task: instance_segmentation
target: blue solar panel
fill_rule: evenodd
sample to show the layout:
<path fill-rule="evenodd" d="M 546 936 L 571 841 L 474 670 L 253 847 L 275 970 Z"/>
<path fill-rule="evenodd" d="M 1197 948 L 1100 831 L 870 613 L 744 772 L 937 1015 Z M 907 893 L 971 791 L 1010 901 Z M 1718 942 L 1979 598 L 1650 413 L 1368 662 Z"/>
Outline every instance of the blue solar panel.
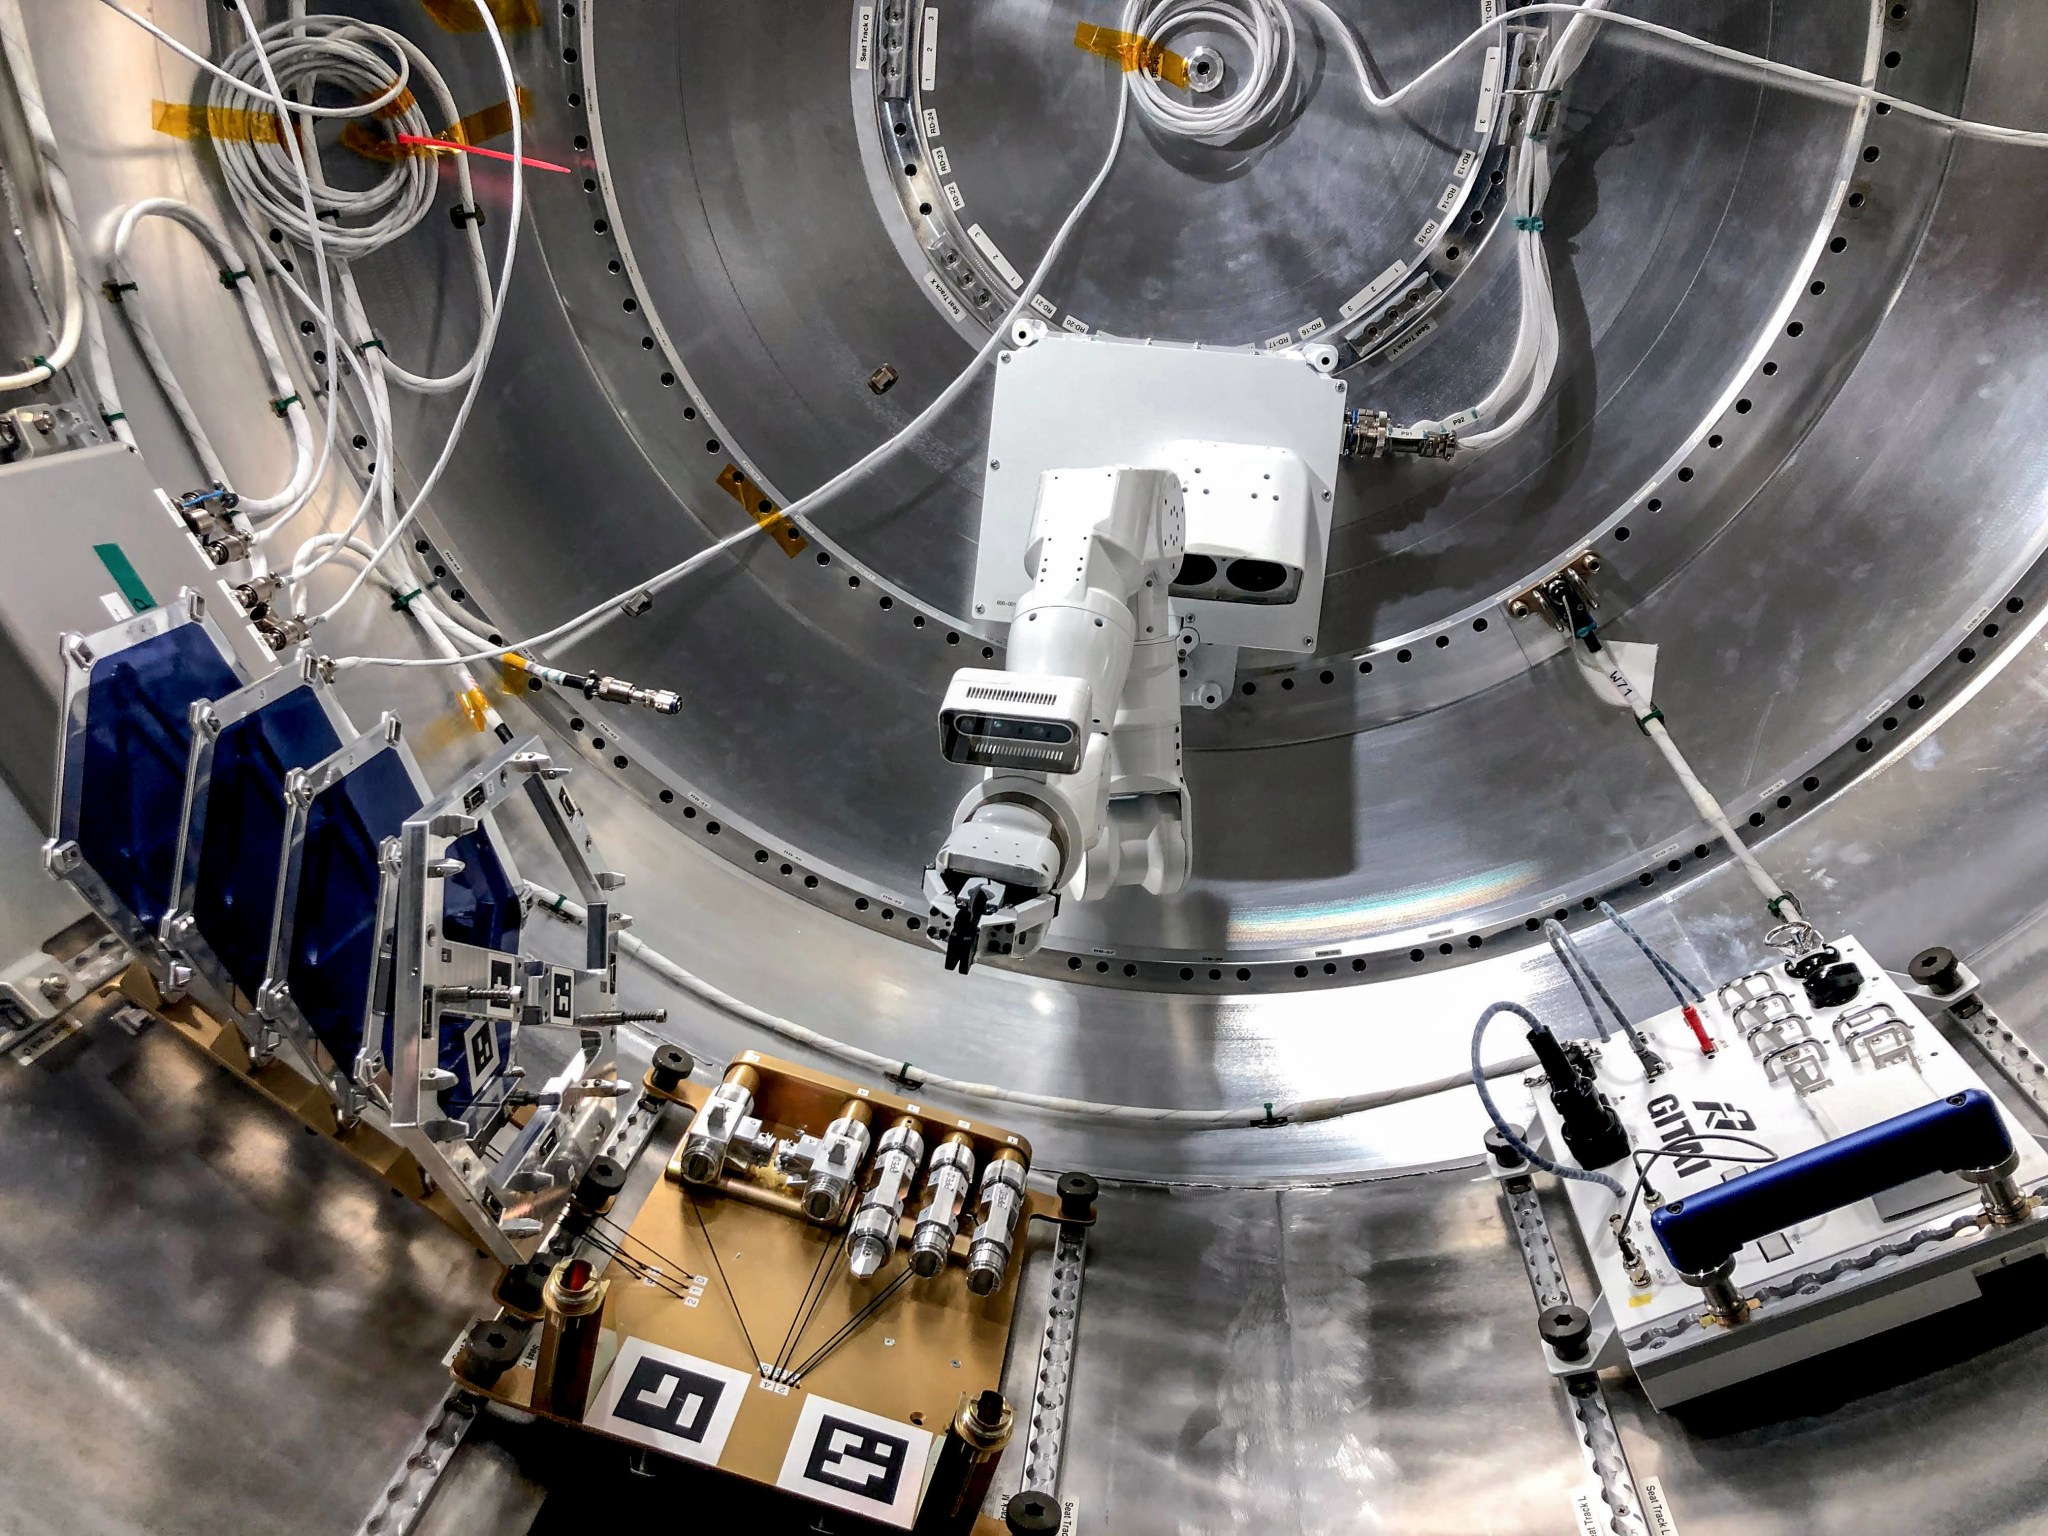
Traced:
<path fill-rule="evenodd" d="M 264 978 L 284 831 L 284 784 L 290 771 L 312 767 L 340 748 L 341 742 L 320 701 L 308 687 L 299 687 L 222 730 L 214 748 L 193 906 L 199 932 L 243 995 L 253 998 Z"/>
<path fill-rule="evenodd" d="M 508 872 L 484 832 L 477 831 L 452 842 L 448 854 L 463 861 L 463 873 L 449 880 L 443 895 L 443 928 L 448 937 L 456 941 L 509 952 L 517 949 L 520 931 L 521 903 Z"/>
<path fill-rule="evenodd" d="M 60 808 L 60 838 L 76 841 L 84 862 L 145 928 L 153 929 L 168 906 L 182 821 L 183 791 L 191 738 L 189 710 L 193 702 L 223 697 L 242 684 L 209 635 L 197 624 L 182 624 L 94 661 L 89 676 L 78 800 Z"/>
<path fill-rule="evenodd" d="M 397 751 L 381 751 L 314 800 L 308 814 L 286 980 L 298 1010 L 338 1067 L 351 1069 L 360 1043 L 376 948 L 376 903 L 381 842 L 400 833 L 403 822 L 421 808 L 421 799 Z"/>

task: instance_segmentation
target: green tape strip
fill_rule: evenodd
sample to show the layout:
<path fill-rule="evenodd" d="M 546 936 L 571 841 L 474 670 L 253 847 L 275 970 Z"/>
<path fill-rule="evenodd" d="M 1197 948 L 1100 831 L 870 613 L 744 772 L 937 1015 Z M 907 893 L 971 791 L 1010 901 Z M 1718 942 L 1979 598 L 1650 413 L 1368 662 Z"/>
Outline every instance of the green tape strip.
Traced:
<path fill-rule="evenodd" d="M 115 582 L 122 595 L 136 614 L 154 610 L 158 605 L 128 558 L 117 543 L 104 543 L 93 546 L 95 552 Z"/>

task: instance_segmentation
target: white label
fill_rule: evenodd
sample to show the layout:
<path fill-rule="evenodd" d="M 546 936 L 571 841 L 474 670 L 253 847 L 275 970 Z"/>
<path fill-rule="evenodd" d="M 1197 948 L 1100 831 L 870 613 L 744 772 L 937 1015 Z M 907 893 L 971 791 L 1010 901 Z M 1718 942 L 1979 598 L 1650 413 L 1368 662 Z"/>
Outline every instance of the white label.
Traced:
<path fill-rule="evenodd" d="M 1480 16 L 1482 24 L 1493 22 L 1498 16 L 1498 0 L 1480 0 Z"/>
<path fill-rule="evenodd" d="M 99 600 L 101 604 L 116 622 L 123 622 L 134 617 L 134 611 L 120 594 L 111 592 L 101 594 Z"/>
<path fill-rule="evenodd" d="M 1291 332 L 1284 331 L 1274 336 L 1267 338 L 1262 344 L 1264 350 L 1273 351 L 1282 349 L 1290 345 L 1293 338 Z"/>
<path fill-rule="evenodd" d="M 1432 220 L 1425 223 L 1416 235 L 1413 243 L 1419 247 L 1427 247 L 1435 237 L 1440 226 L 1437 221 Z"/>
<path fill-rule="evenodd" d="M 927 272 L 924 279 L 932 291 L 949 314 L 957 321 L 965 320 L 965 310 L 941 280 L 934 274 Z"/>
<path fill-rule="evenodd" d="M 928 92 L 935 89 L 938 39 L 938 9 L 932 5 L 924 8 L 921 35 L 921 89 Z M 1495 48 L 1491 52 L 1489 70 L 1496 63 L 1499 50 Z"/>
<path fill-rule="evenodd" d="M 1458 201 L 1462 188 L 1458 182 L 1453 181 L 1440 196 L 1436 205 L 1439 212 L 1448 214 Z"/>
<path fill-rule="evenodd" d="M 521 1366 L 529 1370 L 537 1368 L 544 1331 L 543 1327 L 534 1327 L 526 1347 L 522 1353 L 520 1362 Z"/>
<path fill-rule="evenodd" d="M 1069 313 L 1061 322 L 1063 329 L 1074 334 L 1087 334 L 1091 328 L 1085 323 Z"/>
<path fill-rule="evenodd" d="M 1408 272 L 1405 263 L 1396 262 L 1369 283 L 1340 307 L 1341 318 L 1348 320 L 1353 318 L 1392 288 Z"/>
<path fill-rule="evenodd" d="M 1379 355 L 1381 362 L 1390 362 L 1398 358 L 1437 328 L 1436 322 L 1431 320 L 1418 327 L 1384 349 Z"/>
<path fill-rule="evenodd" d="M 1063 1502 L 1061 1523 L 1058 1536 L 1076 1536 L 1079 1527 L 1078 1520 L 1078 1500 L 1069 1499 Z"/>
<path fill-rule="evenodd" d="M 1461 182 L 1469 176 L 1477 162 L 1477 153 L 1467 149 L 1461 153 L 1454 167 L 1454 179 Z"/>
<path fill-rule="evenodd" d="M 1484 60 L 1481 88 L 1475 123 L 1475 131 L 1483 137 L 1492 132 L 1498 96 L 1498 81 L 1502 51 L 1499 45 L 1487 47 Z"/>
<path fill-rule="evenodd" d="M 937 138 L 940 133 L 938 116 L 935 109 L 927 108 L 922 113 L 927 138 Z"/>
<path fill-rule="evenodd" d="M 1033 295 L 1029 301 L 1032 308 L 1047 319 L 1054 319 L 1057 314 L 1057 307 L 1042 295 Z"/>
<path fill-rule="evenodd" d="M 934 146 L 932 153 L 932 163 L 937 173 L 942 176 L 950 175 L 950 160 L 947 150 L 943 147 Z"/>
<path fill-rule="evenodd" d="M 1644 1479 L 1640 1486 L 1644 1512 L 1650 1536 L 1679 1536 L 1678 1528 L 1671 1514 L 1669 1505 L 1659 1479 L 1653 1477 Z"/>
<path fill-rule="evenodd" d="M 1011 264 L 979 224 L 973 224 L 968 229 L 969 236 L 1014 291 L 1022 288 L 1023 277 Z"/>
<path fill-rule="evenodd" d="M 707 1464 L 717 1463 L 737 1417 L 749 1378 L 745 1373 L 633 1337 L 626 1338 L 584 1422 L 597 1429 L 675 1457 Z"/>
<path fill-rule="evenodd" d="M 901 1529 L 911 1527 L 932 1444 L 930 1432 L 812 1394 L 806 1398 L 784 1458 L 776 1486 L 809 1498 Z"/>
<path fill-rule="evenodd" d="M 871 67 L 871 56 L 873 36 L 874 10 L 873 6 L 862 6 L 858 12 L 855 57 L 855 68 L 861 72 L 868 72 Z"/>
<path fill-rule="evenodd" d="M 1603 1536 L 1607 1509 L 1603 1496 L 1597 1487 L 1578 1490 L 1572 1497 L 1572 1509 L 1576 1523 L 1573 1529 L 1581 1536 Z"/>
<path fill-rule="evenodd" d="M 1327 322 L 1322 318 L 1318 317 L 1300 327 L 1296 334 L 1301 340 L 1305 341 L 1321 333 L 1327 329 Z"/>
<path fill-rule="evenodd" d="M 944 184 L 943 190 L 952 209 L 957 212 L 964 208 L 964 196 L 957 183 L 949 182 Z"/>

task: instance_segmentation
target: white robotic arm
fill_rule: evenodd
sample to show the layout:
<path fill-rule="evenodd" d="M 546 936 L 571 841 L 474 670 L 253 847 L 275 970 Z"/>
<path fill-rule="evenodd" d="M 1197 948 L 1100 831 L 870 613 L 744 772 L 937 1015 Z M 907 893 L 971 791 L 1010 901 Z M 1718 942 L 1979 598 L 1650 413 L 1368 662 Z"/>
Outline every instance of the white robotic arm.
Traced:
<path fill-rule="evenodd" d="M 954 827 L 924 878 L 936 936 L 946 939 L 948 968 L 966 971 L 979 954 L 1027 953 L 1039 946 L 1063 890 L 1078 900 L 1095 900 L 1117 886 L 1137 884 L 1158 895 L 1180 890 L 1188 871 L 1189 803 L 1183 775 L 1178 657 L 1168 590 L 1182 557 L 1184 530 L 1181 484 L 1169 469 L 1114 467 L 1050 470 L 1042 475 L 1025 563 L 1034 580 L 1011 620 L 1007 670 L 963 669 L 955 675 L 941 713 L 942 744 L 949 760 L 989 770 L 955 810 Z"/>

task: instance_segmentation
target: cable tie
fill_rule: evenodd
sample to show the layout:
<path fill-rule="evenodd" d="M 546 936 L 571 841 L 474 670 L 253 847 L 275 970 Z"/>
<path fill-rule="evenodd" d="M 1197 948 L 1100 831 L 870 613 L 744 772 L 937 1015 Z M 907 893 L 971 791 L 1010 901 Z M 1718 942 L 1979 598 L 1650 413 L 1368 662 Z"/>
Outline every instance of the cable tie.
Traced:
<path fill-rule="evenodd" d="M 424 592 L 423 588 L 416 587 L 412 591 L 401 596 L 395 596 L 392 605 L 393 610 L 409 613 L 410 603 Z"/>
<path fill-rule="evenodd" d="M 274 413 L 282 419 L 287 413 L 289 407 L 296 403 L 300 403 L 300 396 L 296 393 L 273 400 L 270 403 Z"/>
<path fill-rule="evenodd" d="M 32 357 L 33 366 L 42 368 L 54 375 L 54 371 L 46 356 L 38 354 Z"/>
<path fill-rule="evenodd" d="M 459 229 L 473 223 L 480 228 L 486 221 L 485 215 L 480 207 L 472 205 L 468 207 L 458 206 L 450 210 L 451 222 Z"/>
<path fill-rule="evenodd" d="M 116 305 L 123 303 L 121 293 L 139 291 L 139 284 L 133 281 L 121 282 L 110 279 L 102 281 L 101 287 L 108 301 Z"/>
<path fill-rule="evenodd" d="M 388 350 L 380 338 L 373 336 L 355 345 L 354 349 L 360 355 L 373 348 L 385 352 L 388 357 Z"/>
<path fill-rule="evenodd" d="M 251 275 L 248 269 L 235 269 L 219 268 L 218 273 L 218 280 L 223 288 L 232 291 L 238 281 L 249 279 Z"/>
<path fill-rule="evenodd" d="M 557 893 L 556 897 L 551 909 L 558 914 L 562 913 L 565 904 L 567 900 L 566 893 Z"/>
<path fill-rule="evenodd" d="M 123 411 L 106 412 L 102 411 L 101 415 L 103 422 L 110 426 L 116 422 L 127 419 L 127 414 Z"/>
<path fill-rule="evenodd" d="M 1515 227 L 1520 231 L 1541 233 L 1544 229 L 1545 225 L 1542 216 L 1517 216 L 1514 220 Z"/>
<path fill-rule="evenodd" d="M 1653 704 L 1645 714 L 1637 718 L 1637 723 L 1640 731 L 1647 737 L 1649 733 L 1646 725 L 1653 720 L 1662 722 L 1666 719 L 1661 709 Z"/>

